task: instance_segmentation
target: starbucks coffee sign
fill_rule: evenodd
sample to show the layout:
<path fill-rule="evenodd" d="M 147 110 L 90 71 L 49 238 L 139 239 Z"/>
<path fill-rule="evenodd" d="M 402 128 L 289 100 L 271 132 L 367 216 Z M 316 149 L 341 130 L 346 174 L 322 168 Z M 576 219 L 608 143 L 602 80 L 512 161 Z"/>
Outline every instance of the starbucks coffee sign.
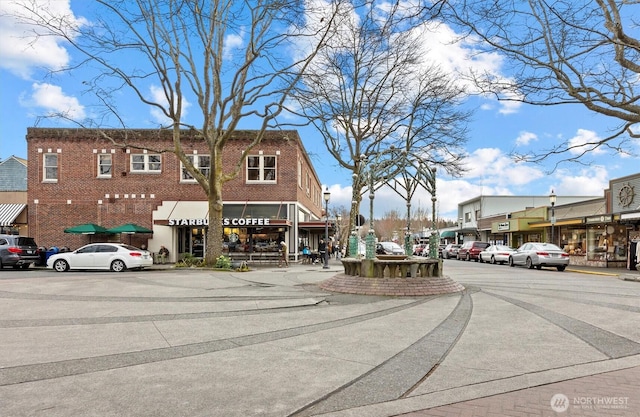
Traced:
<path fill-rule="evenodd" d="M 231 226 L 270 226 L 270 218 L 222 218 L 222 225 L 226 227 Z M 168 226 L 208 226 L 209 220 L 205 218 L 192 219 L 184 218 L 177 219 L 168 219 Z"/>

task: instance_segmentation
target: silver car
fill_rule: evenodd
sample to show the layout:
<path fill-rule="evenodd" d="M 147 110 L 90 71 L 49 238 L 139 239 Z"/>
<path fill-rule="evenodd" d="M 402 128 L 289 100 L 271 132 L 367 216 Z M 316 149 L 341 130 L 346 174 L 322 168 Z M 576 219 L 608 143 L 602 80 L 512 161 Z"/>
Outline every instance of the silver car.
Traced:
<path fill-rule="evenodd" d="M 49 257 L 47 261 L 47 267 L 53 269 L 58 272 L 64 272 L 71 269 L 90 270 L 100 269 L 120 272 L 130 269 L 141 269 L 153 265 L 153 260 L 149 252 L 126 244 L 116 243 L 95 243 L 86 245 L 75 251 L 55 254 Z"/>
<path fill-rule="evenodd" d="M 541 269 L 543 266 L 548 267 L 555 267 L 559 271 L 564 271 L 569 262 L 569 255 L 556 245 L 549 243 L 528 242 L 521 246 L 509 256 L 508 260 L 509 266 L 523 265 L 530 269 L 534 268 Z"/>

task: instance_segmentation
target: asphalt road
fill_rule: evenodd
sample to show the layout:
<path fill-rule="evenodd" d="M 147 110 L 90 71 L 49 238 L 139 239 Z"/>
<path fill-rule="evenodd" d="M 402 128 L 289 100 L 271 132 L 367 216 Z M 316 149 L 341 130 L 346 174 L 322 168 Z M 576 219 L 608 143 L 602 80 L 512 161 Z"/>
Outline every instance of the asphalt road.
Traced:
<path fill-rule="evenodd" d="M 640 369 L 640 282 L 622 281 L 619 276 L 546 269 L 538 270 L 447 260 L 444 265 L 445 274 L 466 287 L 465 291 L 444 296 L 401 298 L 329 294 L 316 285 L 341 271 L 335 260 L 329 270 L 314 265 L 296 265 L 289 268 L 265 267 L 247 273 L 165 269 L 124 272 L 79 272 L 59 273 L 43 270 L 0 270 L 0 416 L 227 416 L 312 416 L 479 415 L 482 406 L 498 415 L 640 415 L 640 393 L 623 377 L 607 378 L 607 391 L 595 382 L 598 377 Z M 603 403 L 586 411 L 572 403 L 588 397 Z M 562 384 L 580 381 L 587 391 L 562 392 Z M 557 394 L 566 395 L 569 407 L 558 412 Z M 529 394 L 524 411 L 513 396 Z M 625 401 L 614 408 L 604 403 L 614 397 Z M 549 391 L 532 395 L 544 387 Z"/>

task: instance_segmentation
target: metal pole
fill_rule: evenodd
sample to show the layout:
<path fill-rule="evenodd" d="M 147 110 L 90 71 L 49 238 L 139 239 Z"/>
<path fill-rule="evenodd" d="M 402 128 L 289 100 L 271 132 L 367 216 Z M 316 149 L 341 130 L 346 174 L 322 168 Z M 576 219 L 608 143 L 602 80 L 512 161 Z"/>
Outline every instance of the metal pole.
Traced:
<path fill-rule="evenodd" d="M 328 261 L 329 254 L 328 253 L 328 244 L 329 240 L 328 229 L 328 215 L 329 217 L 328 208 L 328 199 L 325 198 L 325 247 L 324 262 L 323 269 L 327 269 L 329 268 Z"/>
<path fill-rule="evenodd" d="M 365 259 L 375 259 L 375 238 L 373 214 L 373 204 L 375 196 L 374 191 L 374 180 L 373 165 L 370 165 L 369 172 L 370 178 L 370 182 L 369 187 L 370 191 L 369 195 L 370 201 L 370 215 L 369 230 L 368 234 L 366 238 L 366 250 Z"/>
<path fill-rule="evenodd" d="M 551 208 L 551 243 L 554 243 L 554 236 L 555 220 L 555 216 L 554 203 L 552 203 Z"/>

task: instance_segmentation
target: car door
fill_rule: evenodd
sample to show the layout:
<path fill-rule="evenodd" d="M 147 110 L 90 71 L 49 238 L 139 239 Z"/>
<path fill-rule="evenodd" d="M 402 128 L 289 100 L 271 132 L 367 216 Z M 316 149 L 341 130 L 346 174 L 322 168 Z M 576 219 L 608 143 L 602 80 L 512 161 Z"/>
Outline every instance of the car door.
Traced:
<path fill-rule="evenodd" d="M 93 268 L 94 262 L 95 253 L 96 245 L 82 247 L 74 252 L 68 257 L 71 268 L 84 269 L 88 269 Z"/>
<path fill-rule="evenodd" d="M 109 269 L 112 259 L 118 250 L 117 246 L 107 245 L 98 245 L 96 251 L 94 259 L 94 268 L 99 269 Z"/>
<path fill-rule="evenodd" d="M 530 248 L 532 244 L 526 243 L 520 247 L 514 252 L 512 256 L 514 261 L 514 263 L 520 264 L 524 264 L 527 256 L 527 252 Z"/>

